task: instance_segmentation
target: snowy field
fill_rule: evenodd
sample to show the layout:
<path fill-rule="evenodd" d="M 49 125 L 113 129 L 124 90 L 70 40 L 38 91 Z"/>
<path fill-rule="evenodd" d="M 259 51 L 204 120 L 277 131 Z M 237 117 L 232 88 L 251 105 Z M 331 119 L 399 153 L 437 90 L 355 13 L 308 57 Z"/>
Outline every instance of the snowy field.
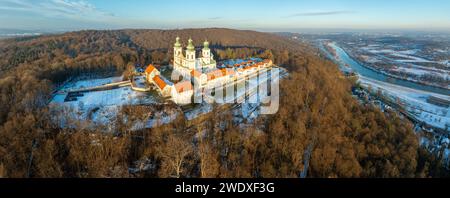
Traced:
<path fill-rule="evenodd" d="M 100 78 L 96 79 L 84 80 L 77 80 L 67 83 L 59 89 L 61 90 L 78 89 L 90 87 L 100 86 L 106 84 L 123 81 L 121 80 L 124 78 L 121 76 L 115 76 L 117 77 Z"/>
<path fill-rule="evenodd" d="M 450 100 L 450 96 L 432 93 L 408 88 L 392 84 L 371 79 L 359 75 L 359 80 L 362 85 L 367 87 L 370 86 L 374 90 L 381 90 L 383 94 L 389 97 L 395 101 L 398 98 L 404 105 L 407 111 L 413 114 L 417 119 L 425 122 L 435 127 L 443 129 L 450 125 L 450 108 L 447 108 L 431 104 L 427 102 L 428 97 L 432 96 L 446 100 Z"/>
<path fill-rule="evenodd" d="M 390 49 L 385 49 L 378 47 L 369 46 L 367 47 L 362 47 L 361 49 L 372 54 L 375 54 L 387 59 L 400 63 L 434 63 L 441 64 L 444 62 L 440 61 L 437 61 L 429 60 L 418 55 L 417 54 L 421 51 L 418 49 L 402 50 L 398 51 Z M 388 56 L 390 57 L 385 57 Z"/>
<path fill-rule="evenodd" d="M 75 81 L 68 83 L 61 88 L 60 91 L 55 94 L 50 104 L 51 107 L 62 109 L 68 109 L 66 113 L 71 117 L 78 120 L 87 120 L 91 121 L 95 124 L 101 124 L 106 125 L 112 121 L 116 116 L 120 106 L 124 105 L 145 104 L 155 103 L 159 101 L 157 93 L 145 93 L 133 91 L 130 86 L 123 87 L 100 91 L 83 92 L 83 96 L 77 97 L 77 101 L 71 101 L 63 102 L 67 95 L 64 91 L 82 88 L 93 87 L 114 82 L 118 82 L 122 80 L 121 76 L 113 77 L 88 80 Z M 61 125 L 65 125 L 63 122 Z"/>
<path fill-rule="evenodd" d="M 445 79 L 450 79 L 450 71 L 440 70 L 442 69 L 431 68 L 427 68 L 422 66 L 414 65 L 410 65 L 410 67 L 396 67 L 390 70 L 394 71 L 398 71 L 416 75 L 419 76 L 425 75 L 427 74 L 437 76 L 439 76 Z"/>
<path fill-rule="evenodd" d="M 365 61 L 369 63 L 375 64 L 383 60 L 386 62 L 390 62 L 395 66 L 390 70 L 400 72 L 411 74 L 419 77 L 426 75 L 434 76 L 438 76 L 444 79 L 450 79 L 450 70 L 445 69 L 441 69 L 429 66 L 424 66 L 420 64 L 438 64 L 448 68 L 450 62 L 447 60 L 429 60 L 430 58 L 421 57 L 421 50 L 417 49 L 399 50 L 388 49 L 394 46 L 380 46 L 370 45 L 359 49 L 374 55 L 372 56 L 361 56 Z"/>

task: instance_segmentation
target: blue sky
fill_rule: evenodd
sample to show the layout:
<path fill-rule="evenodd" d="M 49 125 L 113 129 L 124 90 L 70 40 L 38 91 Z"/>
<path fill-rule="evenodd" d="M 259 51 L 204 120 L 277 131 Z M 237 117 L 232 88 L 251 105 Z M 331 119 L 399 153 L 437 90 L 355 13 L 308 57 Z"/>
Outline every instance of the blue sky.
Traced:
<path fill-rule="evenodd" d="M 409 29 L 432 30 L 450 30 L 450 1 L 445 0 L 308 0 L 178 0 L 24 0 L 0 0 L 0 28 L 19 29 L 36 29 L 59 30 L 90 29 L 150 28 L 167 29 L 180 28 L 223 27 L 241 29 L 272 30 L 286 30 L 312 28 L 317 29 L 325 28 L 330 29 Z"/>

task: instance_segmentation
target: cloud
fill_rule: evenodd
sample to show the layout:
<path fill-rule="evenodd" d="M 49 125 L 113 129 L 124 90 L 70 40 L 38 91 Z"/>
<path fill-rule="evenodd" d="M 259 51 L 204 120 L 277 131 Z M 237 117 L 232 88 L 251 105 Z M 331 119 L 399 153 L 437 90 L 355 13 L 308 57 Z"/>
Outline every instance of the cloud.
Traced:
<path fill-rule="evenodd" d="M 84 0 L 43 0 L 39 1 L 33 0 L 3 0 L 0 3 L 0 10 L 9 11 L 15 11 L 35 14 L 46 17 L 62 17 L 74 19 L 85 20 L 105 20 L 110 19 L 115 16 L 110 13 L 101 11 L 97 9 L 94 5 Z"/>
<path fill-rule="evenodd" d="M 284 18 L 300 17 L 303 16 L 325 16 L 334 15 L 349 14 L 356 13 L 353 11 L 347 11 L 343 10 L 341 11 L 331 11 L 313 12 L 305 12 L 293 14 L 285 17 Z"/>

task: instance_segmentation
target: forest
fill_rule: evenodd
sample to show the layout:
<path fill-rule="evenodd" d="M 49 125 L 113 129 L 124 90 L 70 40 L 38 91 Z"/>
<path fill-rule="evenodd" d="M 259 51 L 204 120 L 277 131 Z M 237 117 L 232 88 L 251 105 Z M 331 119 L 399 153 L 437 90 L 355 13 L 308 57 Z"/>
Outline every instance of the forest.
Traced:
<path fill-rule="evenodd" d="M 152 177 L 173 178 L 184 177 L 219 178 L 287 178 L 309 177 L 330 178 L 367 177 L 372 178 L 409 177 L 448 177 L 448 171 L 443 167 L 442 156 L 432 153 L 420 147 L 412 125 L 408 120 L 400 118 L 395 112 L 382 112 L 370 105 L 362 105 L 350 95 L 355 82 L 342 78 L 336 65 L 317 55 L 317 50 L 304 43 L 274 34 L 226 29 L 211 28 L 210 29 L 82 31 L 53 35 L 0 40 L 0 177 L 22 178 L 35 177 Z M 118 116 L 116 133 L 104 133 L 101 128 L 91 129 L 82 127 L 86 121 L 73 121 L 77 127 L 61 128 L 50 120 L 54 115 L 47 106 L 53 91 L 63 82 L 75 76 L 90 73 L 126 73 L 136 64 L 145 65 L 151 63 L 161 65 L 170 64 L 171 50 L 175 36 L 180 36 L 183 42 L 191 37 L 198 46 L 207 38 L 217 59 L 242 58 L 256 55 L 274 60 L 275 64 L 288 69 L 290 75 L 281 81 L 280 108 L 277 114 L 260 116 L 257 120 L 242 127 L 233 123 L 231 112 L 217 107 L 200 122 L 193 124 L 182 118 L 160 127 L 136 131 L 131 130 L 132 121 L 145 118 L 145 106 L 124 106 Z"/>

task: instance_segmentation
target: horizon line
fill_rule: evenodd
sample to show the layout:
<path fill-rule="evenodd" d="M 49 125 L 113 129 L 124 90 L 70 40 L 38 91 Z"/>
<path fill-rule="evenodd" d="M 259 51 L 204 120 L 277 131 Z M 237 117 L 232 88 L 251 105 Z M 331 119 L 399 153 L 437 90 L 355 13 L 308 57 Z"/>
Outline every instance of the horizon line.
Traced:
<path fill-rule="evenodd" d="M 141 27 L 137 28 L 133 27 L 119 27 L 117 28 L 66 28 L 68 29 L 60 28 L 44 28 L 40 29 L 36 28 L 31 29 L 23 28 L 0 28 L 0 30 L 11 31 L 36 31 L 40 33 L 57 33 L 66 32 L 89 31 L 104 31 L 127 30 L 175 30 L 198 29 L 220 29 L 243 30 L 265 32 L 291 32 L 295 33 L 308 32 L 317 32 L 315 31 L 330 32 L 406 32 L 441 33 L 450 33 L 450 28 L 345 28 L 338 28 L 322 27 L 318 28 L 314 27 L 290 28 L 266 28 L 262 27 L 258 28 L 242 28 L 220 27 L 194 27 L 172 28 L 159 28 Z"/>

